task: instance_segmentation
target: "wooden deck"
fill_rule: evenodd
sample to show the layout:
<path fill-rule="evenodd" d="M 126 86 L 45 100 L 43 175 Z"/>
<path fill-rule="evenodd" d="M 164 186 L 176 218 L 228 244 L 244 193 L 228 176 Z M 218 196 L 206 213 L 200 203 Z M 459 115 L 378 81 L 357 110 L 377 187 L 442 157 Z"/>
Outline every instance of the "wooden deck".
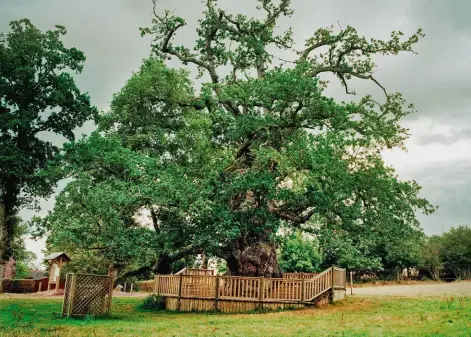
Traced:
<path fill-rule="evenodd" d="M 206 311 L 239 312 L 248 311 L 263 307 L 273 309 L 291 307 L 303 307 L 307 305 L 311 305 L 322 296 L 329 295 L 331 301 L 344 298 L 346 283 L 346 269 L 332 267 L 319 274 L 285 274 L 283 278 L 245 277 L 210 275 L 210 273 L 196 272 L 189 274 L 181 273 L 177 275 L 157 275 L 154 281 L 154 293 L 165 297 L 167 309 L 182 311 Z"/>

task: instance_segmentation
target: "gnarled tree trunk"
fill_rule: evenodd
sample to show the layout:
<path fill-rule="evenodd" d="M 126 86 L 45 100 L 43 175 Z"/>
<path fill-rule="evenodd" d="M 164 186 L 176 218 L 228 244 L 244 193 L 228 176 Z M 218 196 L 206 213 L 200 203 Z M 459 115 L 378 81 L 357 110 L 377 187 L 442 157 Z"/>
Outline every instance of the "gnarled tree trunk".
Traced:
<path fill-rule="evenodd" d="M 276 245 L 272 243 L 267 243 L 262 241 L 258 241 L 241 247 L 235 247 L 223 256 L 227 263 L 230 275 L 254 277 L 260 277 L 260 276 L 277 278 L 282 276 L 282 273 L 278 263 L 276 249 Z"/>

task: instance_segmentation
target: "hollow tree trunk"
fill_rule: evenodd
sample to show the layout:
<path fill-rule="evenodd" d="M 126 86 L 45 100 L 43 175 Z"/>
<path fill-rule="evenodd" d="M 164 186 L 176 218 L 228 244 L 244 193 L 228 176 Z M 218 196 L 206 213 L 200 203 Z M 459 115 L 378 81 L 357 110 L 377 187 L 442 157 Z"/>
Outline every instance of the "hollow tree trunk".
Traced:
<path fill-rule="evenodd" d="M 272 277 L 277 278 L 282 276 L 282 273 L 278 263 L 276 251 L 276 245 L 272 243 L 267 243 L 262 241 L 258 241 L 238 249 L 233 249 L 228 253 L 224 255 L 230 274 L 238 276 L 258 277 L 262 276 L 267 277 Z"/>

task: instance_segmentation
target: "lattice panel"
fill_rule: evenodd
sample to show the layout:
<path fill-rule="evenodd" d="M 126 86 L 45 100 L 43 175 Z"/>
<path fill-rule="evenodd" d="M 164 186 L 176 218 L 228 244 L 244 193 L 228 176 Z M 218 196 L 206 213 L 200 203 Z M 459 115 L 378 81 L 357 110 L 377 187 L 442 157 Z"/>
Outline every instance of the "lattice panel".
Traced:
<path fill-rule="evenodd" d="M 64 298 L 62 310 L 62 315 L 65 316 L 68 314 L 69 302 L 70 298 L 71 286 L 73 276 L 74 275 L 70 273 L 66 275 L 66 279 L 64 291 Z"/>
<path fill-rule="evenodd" d="M 70 290 L 68 292 L 66 287 L 65 293 L 69 296 L 64 298 L 64 310 L 66 310 L 68 316 L 102 315 L 109 313 L 110 309 L 112 292 L 112 278 L 108 276 L 89 275 L 81 274 L 74 274 L 67 277 L 71 279 L 69 286 Z"/>

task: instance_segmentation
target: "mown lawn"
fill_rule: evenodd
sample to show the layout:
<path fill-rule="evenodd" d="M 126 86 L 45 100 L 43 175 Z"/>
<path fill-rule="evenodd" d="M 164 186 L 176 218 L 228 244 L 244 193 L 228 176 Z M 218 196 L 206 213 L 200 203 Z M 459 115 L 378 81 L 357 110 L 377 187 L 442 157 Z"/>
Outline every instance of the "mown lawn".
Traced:
<path fill-rule="evenodd" d="M 158 336 L 339 336 L 471 336 L 471 298 L 382 298 L 351 298 L 344 302 L 321 309 L 310 309 L 259 314 L 201 314 L 193 313 L 145 312 L 139 309 L 142 299 L 130 298 L 118 298 L 113 300 L 113 314 L 107 318 L 68 319 L 60 317 L 61 301 L 46 299 L 0 299 L 0 336 L 88 336 L 92 337 L 111 336 L 137 336 L 141 337 Z"/>

